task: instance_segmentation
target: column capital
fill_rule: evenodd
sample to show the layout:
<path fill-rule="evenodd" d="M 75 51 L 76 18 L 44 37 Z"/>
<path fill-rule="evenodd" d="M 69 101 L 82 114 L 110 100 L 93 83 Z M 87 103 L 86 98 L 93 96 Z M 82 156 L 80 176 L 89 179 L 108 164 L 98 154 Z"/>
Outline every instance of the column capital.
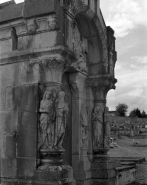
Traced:
<path fill-rule="evenodd" d="M 103 76 L 105 75 L 101 76 L 92 76 L 87 79 L 86 85 L 87 87 L 91 87 L 93 91 L 94 95 L 94 98 L 97 103 L 97 101 L 100 102 L 106 102 L 106 97 L 109 90 L 114 89 L 115 89 L 115 84 L 117 81 L 116 79 L 108 75 Z"/>

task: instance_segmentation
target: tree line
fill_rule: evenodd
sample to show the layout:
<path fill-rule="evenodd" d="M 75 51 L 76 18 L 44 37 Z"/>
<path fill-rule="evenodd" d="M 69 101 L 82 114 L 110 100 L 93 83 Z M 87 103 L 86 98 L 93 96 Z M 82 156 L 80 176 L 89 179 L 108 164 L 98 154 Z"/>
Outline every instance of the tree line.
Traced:
<path fill-rule="evenodd" d="M 129 116 L 130 117 L 146 118 L 147 118 L 147 115 L 145 111 L 144 110 L 142 111 L 138 108 L 134 108 L 134 109 L 130 111 Z M 119 103 L 116 107 L 116 110 L 119 115 L 119 116 L 124 117 L 125 117 L 128 111 L 128 106 L 127 105 L 123 103 Z"/>

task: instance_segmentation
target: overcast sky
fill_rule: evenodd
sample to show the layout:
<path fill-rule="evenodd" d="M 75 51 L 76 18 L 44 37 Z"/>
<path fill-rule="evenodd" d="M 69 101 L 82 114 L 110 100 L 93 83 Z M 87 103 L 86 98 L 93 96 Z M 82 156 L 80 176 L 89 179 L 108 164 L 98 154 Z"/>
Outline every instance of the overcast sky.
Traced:
<path fill-rule="evenodd" d="M 147 0 L 101 0 L 100 3 L 102 12 L 107 26 L 111 26 L 115 30 L 116 42 L 116 48 L 118 55 L 118 60 L 116 64 L 115 76 L 118 80 L 115 91 L 113 90 L 109 91 L 107 99 L 108 101 L 108 106 L 110 110 L 114 110 L 118 103 L 126 103 L 129 108 L 128 112 L 133 109 L 138 107 L 141 111 L 144 110 L 147 112 Z M 23 2 L 23 0 L 15 0 L 16 3 Z M 8 0 L 0 0 L 0 3 L 7 1 Z"/>

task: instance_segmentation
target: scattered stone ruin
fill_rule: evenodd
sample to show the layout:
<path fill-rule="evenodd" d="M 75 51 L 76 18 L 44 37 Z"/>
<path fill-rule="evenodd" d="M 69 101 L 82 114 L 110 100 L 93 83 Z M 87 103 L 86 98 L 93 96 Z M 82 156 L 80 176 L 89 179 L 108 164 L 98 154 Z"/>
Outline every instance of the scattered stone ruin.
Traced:
<path fill-rule="evenodd" d="M 106 105 L 106 98 L 108 91 L 115 88 L 116 81 L 114 74 L 116 60 L 115 41 L 114 32 L 110 27 L 106 27 L 100 8 L 100 0 L 25 0 L 25 3 L 16 4 L 13 0 L 6 3 L 0 4 L 0 159 L 0 176 L 2 185 L 22 184 L 26 185 L 61 184 L 75 184 L 79 185 L 84 184 L 90 185 L 99 184 L 115 184 L 116 180 L 116 168 L 120 163 L 115 160 L 108 157 L 110 129 L 108 118 L 108 109 Z"/>

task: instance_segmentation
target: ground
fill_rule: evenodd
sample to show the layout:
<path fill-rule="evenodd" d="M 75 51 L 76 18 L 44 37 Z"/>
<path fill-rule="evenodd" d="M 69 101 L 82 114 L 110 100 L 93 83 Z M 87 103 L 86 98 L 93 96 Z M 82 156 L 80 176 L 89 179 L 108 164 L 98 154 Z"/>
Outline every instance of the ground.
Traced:
<path fill-rule="evenodd" d="M 117 139 L 117 141 L 118 147 L 111 149 L 110 150 L 108 154 L 112 157 L 144 157 L 146 160 L 146 162 L 144 162 L 141 164 L 137 164 L 136 179 L 136 185 L 147 185 L 147 147 L 135 147 L 131 146 L 133 142 L 139 141 L 139 143 L 144 144 L 146 144 L 147 143 L 147 139 L 134 139 L 134 140 L 131 138 L 123 136 L 121 139 Z"/>

